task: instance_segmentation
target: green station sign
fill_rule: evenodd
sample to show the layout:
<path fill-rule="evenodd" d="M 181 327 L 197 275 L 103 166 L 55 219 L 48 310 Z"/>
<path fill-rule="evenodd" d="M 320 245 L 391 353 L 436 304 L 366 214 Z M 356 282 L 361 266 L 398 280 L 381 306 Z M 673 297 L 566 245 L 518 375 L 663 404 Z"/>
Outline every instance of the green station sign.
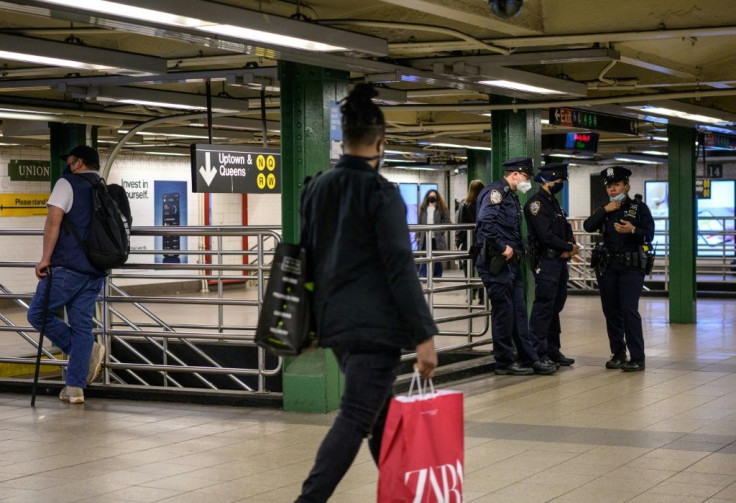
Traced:
<path fill-rule="evenodd" d="M 17 160 L 13 159 L 8 162 L 8 172 L 11 181 L 50 181 L 50 162 L 37 160 Z"/>

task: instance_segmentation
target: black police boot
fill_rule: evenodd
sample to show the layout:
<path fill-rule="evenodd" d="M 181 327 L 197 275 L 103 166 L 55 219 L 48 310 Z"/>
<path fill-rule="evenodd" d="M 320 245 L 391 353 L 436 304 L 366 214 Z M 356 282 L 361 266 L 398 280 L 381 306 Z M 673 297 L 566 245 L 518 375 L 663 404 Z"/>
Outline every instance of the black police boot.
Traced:
<path fill-rule="evenodd" d="M 537 361 L 532 364 L 532 368 L 535 374 L 544 375 L 550 375 L 554 374 L 557 370 L 555 363 L 544 361 Z"/>
<path fill-rule="evenodd" d="M 534 369 L 527 367 L 522 367 L 517 361 L 506 367 L 501 368 L 497 367 L 495 369 L 495 374 L 500 375 L 516 375 L 514 376 L 523 375 L 530 375 L 534 374 Z"/>
<path fill-rule="evenodd" d="M 570 366 L 575 363 L 575 359 L 566 357 L 565 355 L 560 352 L 549 357 L 551 360 L 561 366 Z"/>
<path fill-rule="evenodd" d="M 642 360 L 636 361 L 630 360 L 621 366 L 621 370 L 628 372 L 636 372 L 645 370 L 645 362 Z"/>
<path fill-rule="evenodd" d="M 548 358 L 544 358 L 546 359 L 541 360 L 541 362 L 547 365 L 550 365 L 555 367 L 555 369 L 559 369 L 560 366 L 562 366 L 558 363 Z"/>
<path fill-rule="evenodd" d="M 621 369 L 623 365 L 627 362 L 626 358 L 626 354 L 625 349 L 613 355 L 610 360 L 606 363 L 605 367 L 608 369 Z"/>

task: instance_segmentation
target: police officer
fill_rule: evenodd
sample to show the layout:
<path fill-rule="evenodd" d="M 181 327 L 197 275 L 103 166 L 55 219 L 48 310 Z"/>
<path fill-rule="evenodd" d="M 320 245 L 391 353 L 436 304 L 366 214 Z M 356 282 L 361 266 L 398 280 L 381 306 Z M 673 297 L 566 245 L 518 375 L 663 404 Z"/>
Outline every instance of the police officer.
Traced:
<path fill-rule="evenodd" d="M 620 166 L 606 168 L 601 172 L 610 201 L 595 211 L 582 225 L 587 232 L 599 231 L 604 235 L 601 259 L 597 261 L 596 273 L 612 356 L 606 364 L 607 369 L 621 369 L 628 372 L 645 370 L 645 356 L 641 317 L 638 311 L 638 305 L 645 278 L 646 257 L 642 247 L 650 243 L 654 235 L 654 221 L 647 205 L 628 198 L 630 170 Z M 626 348 L 631 358 L 626 360 Z"/>
<path fill-rule="evenodd" d="M 571 366 L 576 360 L 566 357 L 560 350 L 560 313 L 566 303 L 568 274 L 567 261 L 578 253 L 579 248 L 574 239 L 571 227 L 555 195 L 561 191 L 567 178 L 567 165 L 563 163 L 547 163 L 534 178 L 541 186 L 536 194 L 529 199 L 524 208 L 531 252 L 526 258 L 534 262 L 531 266 L 536 280 L 535 297 L 529 323 L 529 331 L 541 359 L 547 359 L 562 366 Z"/>
<path fill-rule="evenodd" d="M 490 184 L 481 191 L 478 197 L 478 209 L 476 225 L 475 246 L 479 252 L 476 258 L 476 267 L 487 291 L 491 302 L 493 346 L 495 361 L 495 373 L 501 375 L 530 375 L 534 373 L 550 375 L 558 369 L 553 363 L 540 361 L 528 331 L 528 323 L 521 271 L 521 264 L 523 256 L 522 231 L 521 227 L 522 209 L 515 191 L 527 192 L 531 187 L 530 178 L 533 174 L 532 158 L 512 158 L 503 164 L 505 177 Z M 518 354 L 518 360 L 514 355 L 514 345 Z"/>

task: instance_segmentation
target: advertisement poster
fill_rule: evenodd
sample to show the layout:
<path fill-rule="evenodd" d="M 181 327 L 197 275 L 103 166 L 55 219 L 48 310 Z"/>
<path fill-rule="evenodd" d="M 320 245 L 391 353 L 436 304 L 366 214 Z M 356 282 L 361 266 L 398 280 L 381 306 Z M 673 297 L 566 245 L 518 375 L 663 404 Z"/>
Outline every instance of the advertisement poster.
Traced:
<path fill-rule="evenodd" d="M 154 226 L 186 226 L 188 210 L 187 205 L 187 181 L 154 180 Z M 155 249 L 166 251 L 162 254 L 156 254 L 155 263 L 187 263 L 187 255 L 182 255 L 178 251 L 187 249 L 187 236 L 155 236 Z"/>

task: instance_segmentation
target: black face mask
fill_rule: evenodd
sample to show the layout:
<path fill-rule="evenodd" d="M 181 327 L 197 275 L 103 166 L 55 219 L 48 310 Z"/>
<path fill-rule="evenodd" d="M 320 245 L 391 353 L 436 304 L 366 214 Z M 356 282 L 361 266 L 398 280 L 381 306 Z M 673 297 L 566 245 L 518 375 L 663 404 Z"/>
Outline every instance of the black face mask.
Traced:
<path fill-rule="evenodd" d="M 550 191 L 551 194 L 556 194 L 562 191 L 564 187 L 564 183 L 556 183 L 548 187 Z"/>
<path fill-rule="evenodd" d="M 431 196 L 428 198 L 428 202 L 432 204 L 435 204 L 437 202 L 437 198 L 435 196 Z"/>

